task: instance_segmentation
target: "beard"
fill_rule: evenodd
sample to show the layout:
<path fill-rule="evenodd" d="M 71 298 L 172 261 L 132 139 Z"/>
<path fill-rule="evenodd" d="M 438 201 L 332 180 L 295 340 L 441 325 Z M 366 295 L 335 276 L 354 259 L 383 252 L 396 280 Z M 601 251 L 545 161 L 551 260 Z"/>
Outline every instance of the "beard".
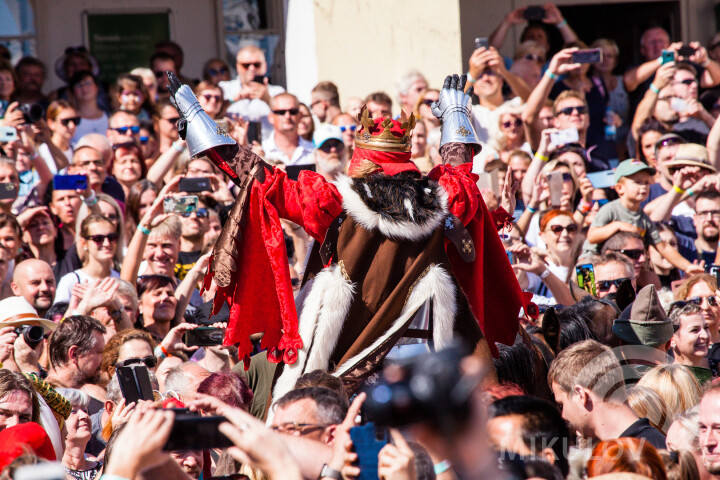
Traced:
<path fill-rule="evenodd" d="M 333 176 L 342 173 L 344 169 L 344 162 L 339 158 L 341 157 L 336 155 L 332 155 L 324 159 L 323 159 L 316 155 L 316 160 L 317 166 L 319 171 L 327 174 Z"/>
<path fill-rule="evenodd" d="M 714 462 L 703 462 L 705 468 L 709 473 L 713 475 L 717 475 L 720 474 L 720 463 Z"/>
<path fill-rule="evenodd" d="M 707 235 L 704 233 L 706 229 L 703 229 L 703 233 L 702 236 L 705 241 L 709 243 L 713 243 L 717 242 L 720 238 L 720 232 L 715 231 L 717 232 L 716 233 L 711 235 Z"/>

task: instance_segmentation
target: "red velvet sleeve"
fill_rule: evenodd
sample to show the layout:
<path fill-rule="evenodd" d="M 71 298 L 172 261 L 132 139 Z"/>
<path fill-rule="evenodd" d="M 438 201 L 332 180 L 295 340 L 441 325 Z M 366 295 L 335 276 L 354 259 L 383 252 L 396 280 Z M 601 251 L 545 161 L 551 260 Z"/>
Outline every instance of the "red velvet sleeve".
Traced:
<path fill-rule="evenodd" d="M 307 170 L 301 171 L 297 181 L 289 179 L 283 170 L 275 168 L 272 173 L 268 172 L 266 180 L 263 185 L 265 192 L 265 197 L 276 209 L 280 217 L 291 221 L 301 226 L 317 241 L 322 242 L 331 223 L 342 211 L 342 197 L 335 186 L 323 178 L 320 174 Z"/>
<path fill-rule="evenodd" d="M 448 211 L 459 218 L 464 225 L 467 225 L 473 218 L 479 207 L 480 195 L 476 183 L 478 179 L 477 175 L 471 172 L 472 167 L 472 163 L 466 163 L 459 166 L 441 165 L 436 166 L 428 175 L 428 178 L 436 181 L 444 188 L 448 195 Z"/>

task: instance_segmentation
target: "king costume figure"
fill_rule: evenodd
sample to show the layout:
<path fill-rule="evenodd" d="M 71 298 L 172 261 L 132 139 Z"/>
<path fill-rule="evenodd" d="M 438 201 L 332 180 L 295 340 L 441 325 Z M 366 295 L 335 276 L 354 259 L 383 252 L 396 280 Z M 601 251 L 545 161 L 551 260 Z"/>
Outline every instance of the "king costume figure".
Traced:
<path fill-rule="evenodd" d="M 216 282 L 215 312 L 227 301 L 231 309 L 224 344 L 236 344 L 247 367 L 252 347 L 249 335 L 264 332 L 261 345 L 270 361 L 284 364 L 275 375 L 274 399 L 292 389 L 301 374 L 320 369 L 340 377 L 351 394 L 380 369 L 383 360 L 397 344 L 421 342 L 434 349 L 442 349 L 459 340 L 477 355 L 488 358 L 497 355 L 496 342 L 512 345 L 518 330 L 518 314 L 524 298 L 498 236 L 496 227 L 509 219 L 504 210 L 489 213 L 476 184 L 477 176 L 471 173 L 473 156 L 481 149 L 470 121 L 470 96 L 462 90 L 466 77 L 448 76 L 433 112 L 442 122 L 441 154 L 443 161 L 424 178 L 410 158 L 411 138 L 416 118 L 371 118 L 365 108 L 361 112 L 348 174 L 331 183 L 313 171 L 303 170 L 293 182 L 282 169 L 271 167 L 248 149 L 237 145 L 202 109 L 190 89 L 168 73 L 173 98 L 181 118 L 178 129 L 187 141 L 191 157 L 207 156 L 235 182 L 240 192 L 216 244 L 204 287 Z M 314 241 L 297 298 L 293 296 L 280 217 L 302 226 Z"/>

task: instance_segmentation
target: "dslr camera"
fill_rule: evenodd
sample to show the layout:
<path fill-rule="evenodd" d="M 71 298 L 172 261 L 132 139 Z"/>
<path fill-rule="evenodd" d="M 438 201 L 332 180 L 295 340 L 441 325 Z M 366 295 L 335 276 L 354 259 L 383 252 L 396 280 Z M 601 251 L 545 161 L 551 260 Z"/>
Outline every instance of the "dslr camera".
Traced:
<path fill-rule="evenodd" d="M 45 113 L 44 109 L 42 105 L 38 103 L 29 103 L 18 106 L 23 115 L 24 123 L 29 124 L 33 124 L 43 119 Z"/>
<path fill-rule="evenodd" d="M 40 326 L 27 325 L 23 325 L 15 328 L 15 332 L 18 336 L 22 335 L 26 344 L 31 348 L 35 348 L 43 339 L 44 335 L 44 328 Z"/>
<path fill-rule="evenodd" d="M 471 414 L 471 397 L 479 379 L 465 377 L 460 369 L 460 361 L 465 355 L 465 349 L 457 344 L 451 347 L 438 352 L 419 355 L 397 364 L 401 372 L 398 380 L 388 381 L 385 374 L 378 383 L 365 389 L 367 397 L 363 407 L 366 418 L 379 426 L 398 427 L 419 423 L 428 423 L 447 431 L 460 430 Z"/>

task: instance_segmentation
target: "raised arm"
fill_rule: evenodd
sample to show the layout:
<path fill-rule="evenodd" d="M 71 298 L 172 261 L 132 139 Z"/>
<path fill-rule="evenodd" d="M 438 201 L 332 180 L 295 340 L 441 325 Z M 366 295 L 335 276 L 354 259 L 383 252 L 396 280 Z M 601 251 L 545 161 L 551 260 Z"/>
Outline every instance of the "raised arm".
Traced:
<path fill-rule="evenodd" d="M 579 49 L 576 48 L 562 50 L 553 56 L 547 69 L 537 86 L 533 89 L 528 98 L 522 114 L 522 119 L 526 127 L 533 128 L 538 119 L 539 114 L 544 104 L 547 99 L 558 76 L 574 70 L 580 68 L 581 64 L 572 63 L 572 53 Z"/>
<path fill-rule="evenodd" d="M 562 36 L 564 44 L 567 44 L 579 41 L 578 36 L 570 26 L 555 4 L 551 3 L 546 3 L 544 6 L 546 14 L 543 22 L 547 24 L 553 24 L 558 29 Z"/>
<path fill-rule="evenodd" d="M 499 50 L 502 48 L 508 32 L 513 25 L 517 25 L 525 23 L 525 20 L 523 16 L 526 7 L 521 7 L 509 12 L 500 24 L 493 32 L 488 39 L 489 45 Z"/>
<path fill-rule="evenodd" d="M 651 86 L 645 93 L 636 110 L 631 126 L 631 130 L 634 137 L 639 140 L 638 135 L 639 129 L 646 119 L 653 115 L 656 104 L 659 99 L 659 92 L 669 84 L 676 71 L 675 62 L 671 62 L 664 65 L 659 68 Z"/>

